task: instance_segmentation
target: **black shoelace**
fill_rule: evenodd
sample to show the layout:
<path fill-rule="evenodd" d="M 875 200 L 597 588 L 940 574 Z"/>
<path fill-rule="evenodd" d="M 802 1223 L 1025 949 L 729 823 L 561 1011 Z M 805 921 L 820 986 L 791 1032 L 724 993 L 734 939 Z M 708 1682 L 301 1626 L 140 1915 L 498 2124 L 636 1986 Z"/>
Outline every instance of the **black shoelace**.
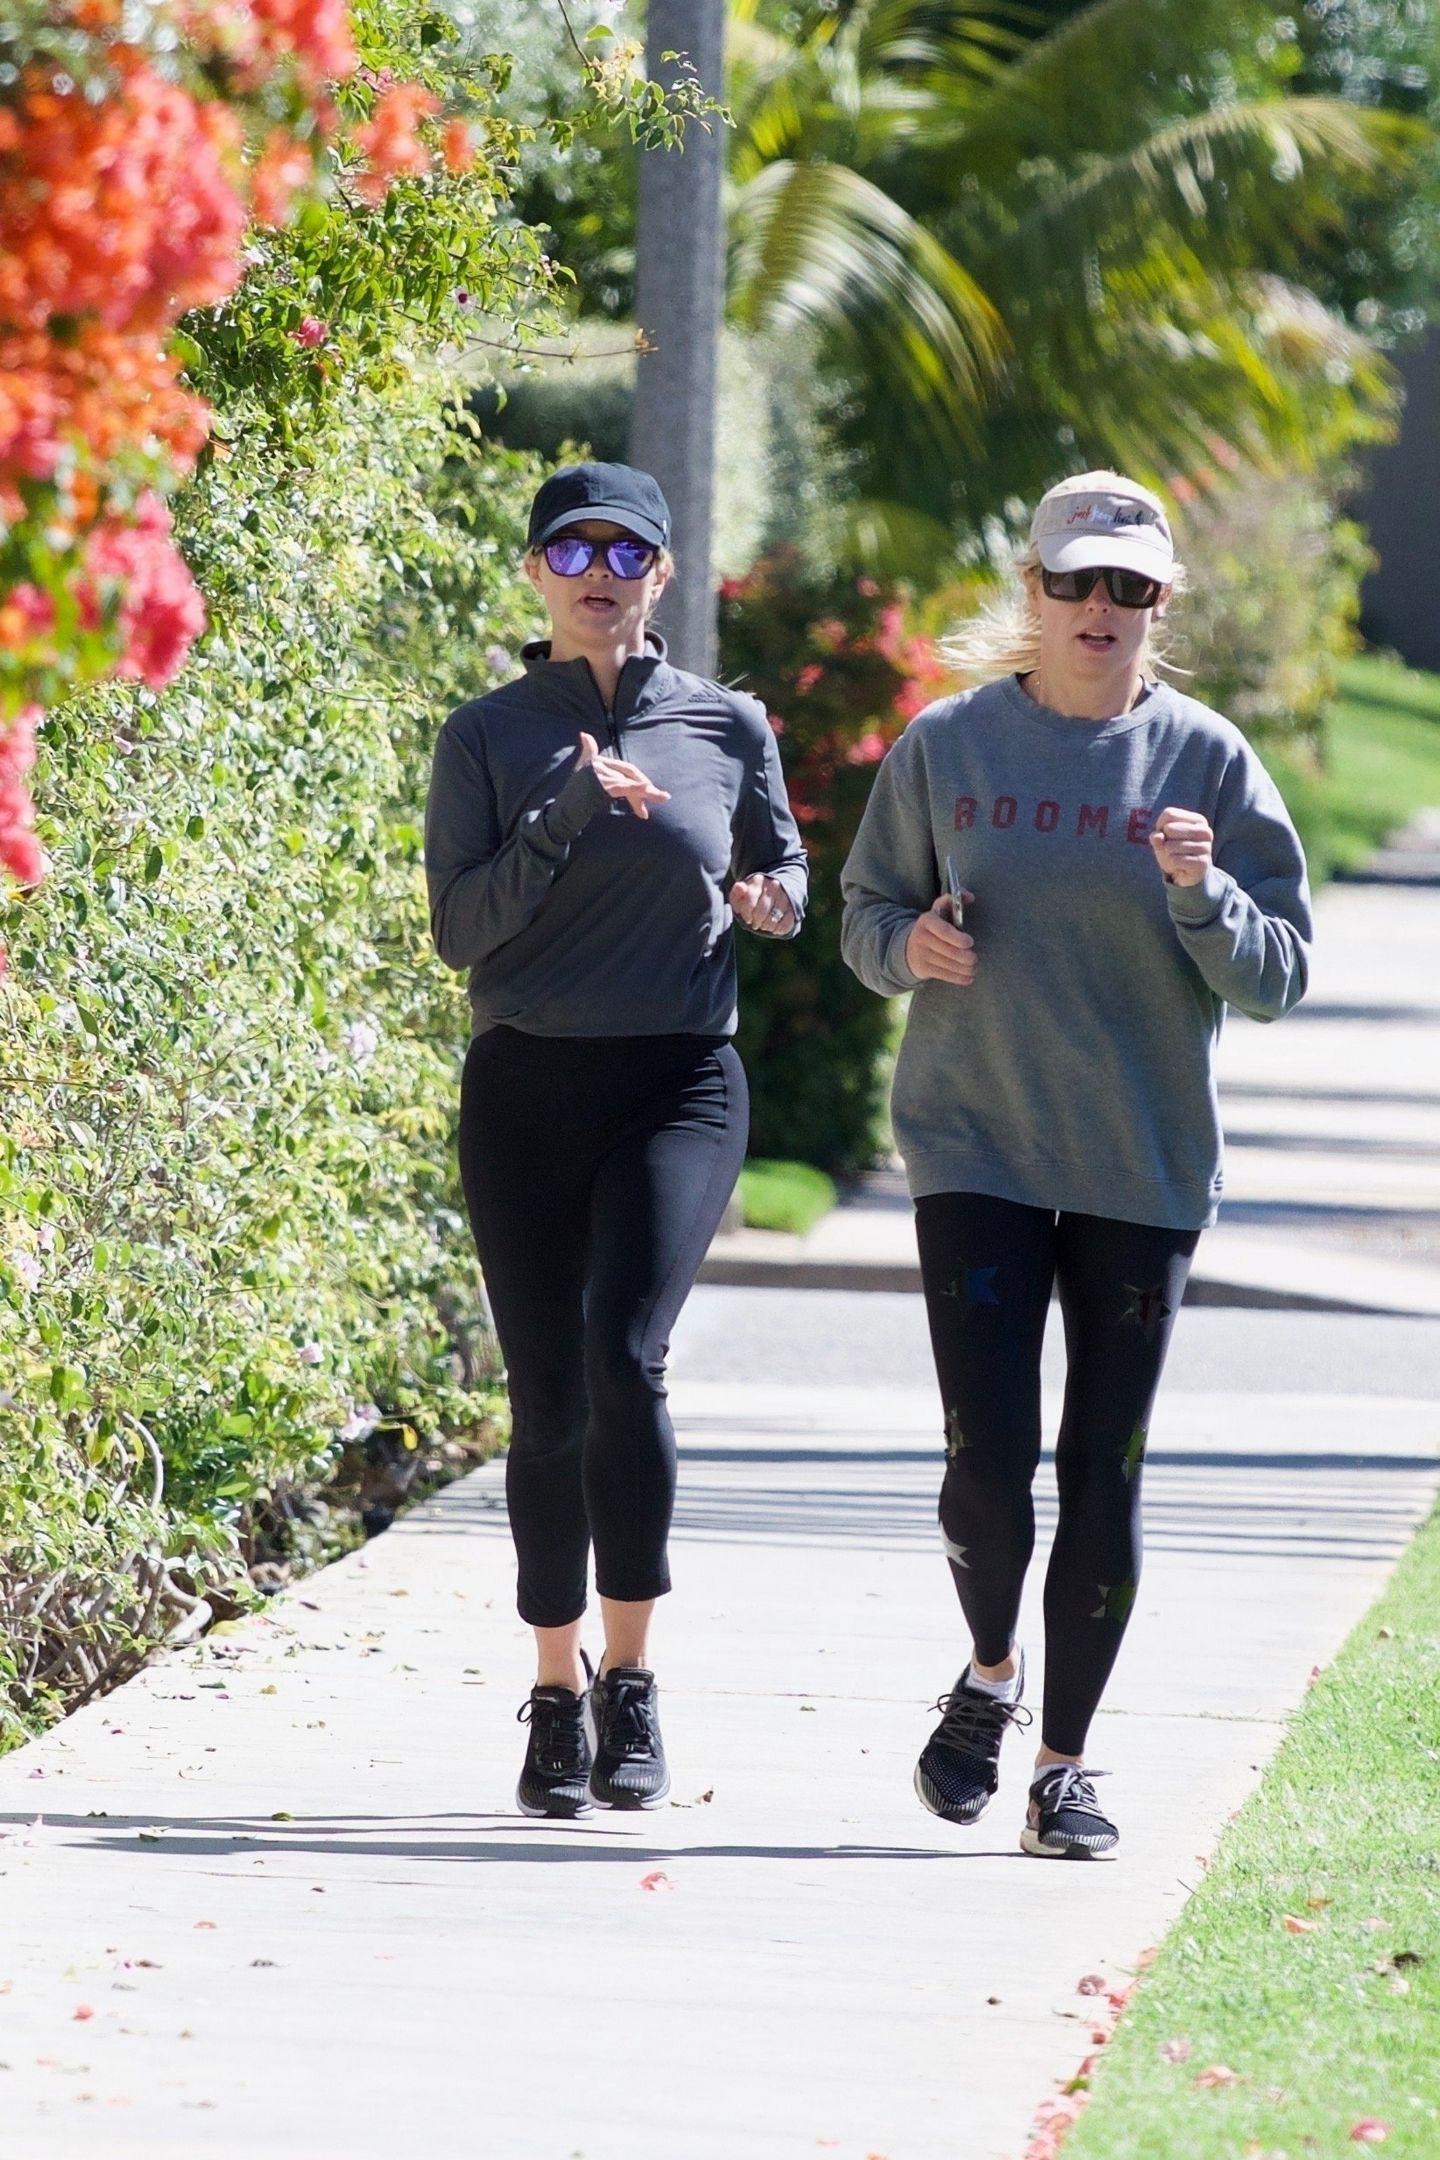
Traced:
<path fill-rule="evenodd" d="M 1008 1723 L 1027 1727 L 1032 1721 L 1032 1714 L 1023 1704 L 986 1696 L 957 1686 L 948 1697 L 939 1698 L 933 1707 L 943 1713 L 941 1726 L 933 1738 L 943 1744 L 987 1759 L 1003 1737 Z"/>
<path fill-rule="evenodd" d="M 567 1702 L 536 1690 L 517 1713 L 517 1721 L 532 1726 L 532 1744 L 537 1767 L 547 1774 L 562 1777 L 581 1774 L 583 1769 L 584 1730 L 581 1698 Z"/>
<path fill-rule="evenodd" d="M 626 1679 L 612 1679 L 607 1676 L 603 1686 L 604 1726 L 602 1743 L 606 1750 L 629 1759 L 652 1756 L 657 1750 L 658 1738 L 654 1692 L 652 1683 Z"/>

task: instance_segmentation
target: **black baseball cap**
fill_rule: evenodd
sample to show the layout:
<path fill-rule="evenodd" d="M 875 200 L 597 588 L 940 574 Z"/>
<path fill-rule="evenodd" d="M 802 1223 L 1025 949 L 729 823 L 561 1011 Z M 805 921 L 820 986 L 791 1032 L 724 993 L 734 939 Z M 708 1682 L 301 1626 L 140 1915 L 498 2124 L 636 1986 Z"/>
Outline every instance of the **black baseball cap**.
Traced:
<path fill-rule="evenodd" d="M 671 530 L 670 512 L 662 491 L 652 475 L 624 464 L 588 462 L 560 469 L 541 485 L 530 508 L 528 548 L 537 548 L 567 526 L 590 519 L 604 519 L 617 524 L 656 547 L 668 547 Z"/>

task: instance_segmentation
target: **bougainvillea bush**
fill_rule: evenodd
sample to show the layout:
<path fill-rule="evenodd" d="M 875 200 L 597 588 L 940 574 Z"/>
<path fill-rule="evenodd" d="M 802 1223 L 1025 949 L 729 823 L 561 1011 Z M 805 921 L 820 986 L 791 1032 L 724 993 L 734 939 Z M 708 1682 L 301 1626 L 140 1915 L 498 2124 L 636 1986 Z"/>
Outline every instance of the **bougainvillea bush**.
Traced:
<path fill-rule="evenodd" d="M 183 315 L 234 296 L 247 270 L 247 225 L 332 234 L 352 203 L 380 218 L 397 175 L 423 178 L 456 215 L 473 206 L 475 148 L 462 118 L 430 142 L 441 101 L 427 84 L 361 64 L 344 0 L 171 0 L 139 9 L 110 0 L 19 0 L 0 32 L 0 866 L 26 890 L 45 874 L 29 791 L 38 719 L 59 697 L 111 674 L 160 689 L 174 677 L 205 620 L 202 598 L 173 539 L 165 496 L 194 466 L 206 442 L 211 410 L 183 369 L 203 354 L 175 332 Z M 311 353 L 331 335 L 320 317 L 297 318 L 273 283 L 255 281 L 279 333 Z M 357 26 L 384 46 L 386 27 L 375 12 Z M 445 262 L 447 296 L 465 269 Z"/>
<path fill-rule="evenodd" d="M 802 1160 L 845 1175 L 873 1162 L 881 1134 L 885 1083 L 882 1061 L 891 1023 L 889 1006 L 860 985 L 840 959 L 841 871 L 881 759 L 911 717 L 953 685 L 928 642 L 907 632 L 904 595 L 867 577 L 817 581 L 794 552 L 781 550 L 721 587 L 721 673 L 762 699 L 778 733 L 790 796 L 811 861 L 811 893 L 805 929 L 793 944 L 741 940 L 740 1044 L 752 1085 L 752 1150 L 756 1156 Z"/>

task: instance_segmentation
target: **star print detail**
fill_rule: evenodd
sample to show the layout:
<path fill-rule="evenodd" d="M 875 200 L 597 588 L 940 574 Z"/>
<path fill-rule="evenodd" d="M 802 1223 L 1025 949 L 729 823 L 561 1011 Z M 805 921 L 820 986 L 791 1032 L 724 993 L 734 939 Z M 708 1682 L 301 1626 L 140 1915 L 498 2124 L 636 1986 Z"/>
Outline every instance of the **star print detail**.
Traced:
<path fill-rule="evenodd" d="M 1121 1318 L 1126 1321 L 1133 1321 L 1139 1325 L 1148 1340 L 1152 1340 L 1166 1319 L 1170 1317 L 1173 1310 L 1164 1299 L 1161 1286 L 1144 1288 L 1127 1283 L 1122 1286 L 1130 1299 Z"/>
<path fill-rule="evenodd" d="M 963 1269 L 956 1275 L 943 1295 L 963 1304 L 970 1309 L 983 1305 L 998 1307 L 1001 1302 L 996 1285 L 999 1270 L 998 1265 Z"/>
<path fill-rule="evenodd" d="M 1137 1423 L 1126 1444 L 1123 1462 L 1123 1473 L 1128 1483 L 1133 1481 L 1142 1466 L 1148 1436 L 1145 1428 Z"/>
<path fill-rule="evenodd" d="M 960 1424 L 959 1411 L 947 1410 L 945 1418 L 946 1454 L 952 1460 L 968 1445 Z"/>
<path fill-rule="evenodd" d="M 1102 1603 L 1089 1615 L 1094 1619 L 1106 1619 L 1122 1624 L 1126 1621 L 1133 1606 L 1137 1592 L 1137 1585 L 1133 1578 L 1117 1586 L 1096 1585 Z"/>
<path fill-rule="evenodd" d="M 947 1557 L 953 1566 L 969 1570 L 969 1563 L 965 1556 L 968 1548 L 955 1542 L 942 1531 L 942 1543 Z"/>

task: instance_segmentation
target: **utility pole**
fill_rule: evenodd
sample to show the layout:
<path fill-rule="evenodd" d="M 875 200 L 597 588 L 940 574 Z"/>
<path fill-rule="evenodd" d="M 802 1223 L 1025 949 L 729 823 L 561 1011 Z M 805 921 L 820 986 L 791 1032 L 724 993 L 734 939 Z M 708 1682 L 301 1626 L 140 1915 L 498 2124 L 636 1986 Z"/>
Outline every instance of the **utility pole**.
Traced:
<path fill-rule="evenodd" d="M 712 541 L 718 342 L 723 313 L 724 257 L 722 197 L 726 131 L 712 116 L 707 128 L 693 119 L 686 124 L 683 149 L 643 150 L 639 153 L 636 304 L 638 324 L 655 350 L 639 355 L 629 459 L 656 477 L 670 502 L 678 573 L 656 616 L 676 665 L 712 677 L 717 663 Z M 687 56 L 707 97 L 723 99 L 726 0 L 648 0 L 646 68 L 650 78 L 672 86 L 679 70 L 661 56 L 671 50 Z"/>

